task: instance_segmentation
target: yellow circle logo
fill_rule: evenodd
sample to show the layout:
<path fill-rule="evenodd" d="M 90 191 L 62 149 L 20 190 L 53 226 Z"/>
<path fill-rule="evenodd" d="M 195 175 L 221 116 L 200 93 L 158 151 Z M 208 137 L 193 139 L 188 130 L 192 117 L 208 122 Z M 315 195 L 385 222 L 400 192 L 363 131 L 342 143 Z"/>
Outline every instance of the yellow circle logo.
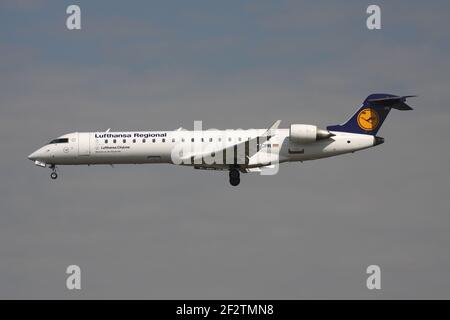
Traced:
<path fill-rule="evenodd" d="M 379 116 L 377 112 L 374 109 L 370 108 L 366 108 L 362 110 L 361 110 L 357 117 L 357 121 L 360 128 L 364 130 L 369 131 L 373 130 L 377 128 L 379 124 Z"/>

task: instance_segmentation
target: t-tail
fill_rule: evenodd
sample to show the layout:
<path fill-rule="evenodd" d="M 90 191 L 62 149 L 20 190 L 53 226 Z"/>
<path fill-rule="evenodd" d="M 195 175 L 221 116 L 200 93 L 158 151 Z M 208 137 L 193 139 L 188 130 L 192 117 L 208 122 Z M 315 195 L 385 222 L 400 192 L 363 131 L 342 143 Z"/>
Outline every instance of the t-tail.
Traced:
<path fill-rule="evenodd" d="M 359 109 L 346 123 L 339 125 L 331 125 L 326 128 L 330 131 L 348 132 L 350 133 L 367 134 L 376 136 L 384 121 L 392 108 L 399 110 L 413 110 L 410 106 L 406 104 L 406 99 L 414 96 L 398 96 L 390 94 L 382 94 L 378 93 L 369 95 L 364 101 L 362 105 Z"/>

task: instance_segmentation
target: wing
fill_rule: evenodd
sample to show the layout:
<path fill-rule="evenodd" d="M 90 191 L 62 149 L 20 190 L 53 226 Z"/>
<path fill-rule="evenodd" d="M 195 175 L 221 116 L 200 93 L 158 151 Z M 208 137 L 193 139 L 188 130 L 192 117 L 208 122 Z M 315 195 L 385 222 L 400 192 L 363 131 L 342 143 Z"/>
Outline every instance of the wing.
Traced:
<path fill-rule="evenodd" d="M 282 120 L 277 120 L 261 135 L 241 142 L 229 145 L 225 147 L 219 146 L 207 149 L 197 153 L 193 152 L 186 155 L 181 159 L 184 161 L 190 161 L 193 163 L 197 163 L 201 162 L 212 163 L 217 154 L 223 154 L 223 163 L 228 164 L 232 163 L 237 164 L 246 164 L 251 157 L 259 151 L 259 145 L 266 141 L 270 140 L 275 134 Z"/>

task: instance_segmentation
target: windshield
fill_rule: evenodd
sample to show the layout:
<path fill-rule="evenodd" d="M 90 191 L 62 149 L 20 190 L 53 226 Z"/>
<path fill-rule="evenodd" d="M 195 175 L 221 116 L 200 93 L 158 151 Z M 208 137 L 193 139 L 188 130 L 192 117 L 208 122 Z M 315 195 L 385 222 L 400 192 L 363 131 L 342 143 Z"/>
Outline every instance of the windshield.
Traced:
<path fill-rule="evenodd" d="M 49 142 L 51 143 L 48 144 L 64 143 L 68 143 L 68 138 L 58 138 L 60 139 L 55 139 Z"/>

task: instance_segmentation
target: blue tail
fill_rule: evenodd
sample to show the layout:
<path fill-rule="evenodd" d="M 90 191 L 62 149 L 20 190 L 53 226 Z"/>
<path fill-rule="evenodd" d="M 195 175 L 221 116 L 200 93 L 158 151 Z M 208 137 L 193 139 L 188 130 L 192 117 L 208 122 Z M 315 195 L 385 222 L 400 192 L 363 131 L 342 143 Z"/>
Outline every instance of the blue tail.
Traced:
<path fill-rule="evenodd" d="M 333 125 L 326 127 L 330 131 L 337 131 L 353 133 L 376 135 L 381 127 L 389 112 L 392 108 L 400 110 L 413 110 L 410 106 L 405 103 L 407 98 L 415 96 L 397 96 L 390 94 L 382 94 L 378 93 L 369 95 L 364 101 L 362 105 L 356 113 L 345 123 L 341 125 Z"/>

